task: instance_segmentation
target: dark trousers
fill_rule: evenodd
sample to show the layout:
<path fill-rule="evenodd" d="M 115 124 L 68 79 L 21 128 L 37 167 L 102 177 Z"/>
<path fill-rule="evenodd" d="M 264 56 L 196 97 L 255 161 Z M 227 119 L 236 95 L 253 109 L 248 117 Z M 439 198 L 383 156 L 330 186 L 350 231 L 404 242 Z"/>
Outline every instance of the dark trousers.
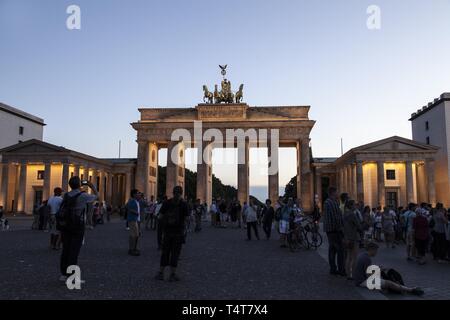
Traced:
<path fill-rule="evenodd" d="M 183 238 L 183 234 L 175 233 L 168 233 L 164 233 L 162 248 L 162 252 L 160 264 L 161 267 L 172 266 L 170 267 L 176 268 L 178 264 L 178 261 L 182 246 Z"/>
<path fill-rule="evenodd" d="M 263 224 L 263 229 L 266 235 L 267 239 L 270 239 L 271 235 L 272 225 L 272 221 L 264 221 Z"/>
<path fill-rule="evenodd" d="M 329 264 L 330 268 L 330 272 L 338 272 L 343 273 L 345 272 L 344 261 L 344 254 L 343 237 L 342 233 L 336 232 L 328 232 L 327 235 L 329 245 L 328 256 Z M 336 257 L 337 259 L 337 266 L 336 263 Z"/>
<path fill-rule="evenodd" d="M 256 221 L 254 222 L 247 222 L 247 236 L 250 241 L 251 239 L 251 229 L 253 228 L 256 237 L 259 241 L 258 229 L 257 227 L 257 223 Z"/>
<path fill-rule="evenodd" d="M 60 270 L 62 275 L 67 275 L 67 268 L 72 265 L 78 265 L 78 258 L 82 244 L 84 235 L 84 231 L 79 233 L 63 232 L 61 233 L 62 243 L 63 245 L 60 262 Z"/>
<path fill-rule="evenodd" d="M 162 247 L 163 235 L 162 223 L 161 220 L 158 219 L 157 222 L 157 240 L 158 248 L 160 248 Z"/>
<path fill-rule="evenodd" d="M 433 255 L 435 259 L 439 259 L 442 260 L 446 258 L 446 240 L 445 233 L 441 233 L 433 232 Z"/>

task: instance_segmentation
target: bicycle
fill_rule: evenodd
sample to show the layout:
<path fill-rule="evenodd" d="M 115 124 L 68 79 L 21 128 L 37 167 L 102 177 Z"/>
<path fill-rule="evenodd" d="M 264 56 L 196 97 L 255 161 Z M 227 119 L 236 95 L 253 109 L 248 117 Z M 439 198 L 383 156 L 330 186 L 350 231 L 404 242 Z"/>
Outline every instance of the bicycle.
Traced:
<path fill-rule="evenodd" d="M 306 249 L 309 249 L 309 244 L 307 240 L 307 234 L 306 230 L 302 227 L 301 222 L 292 222 L 292 223 L 294 227 L 290 229 L 287 235 L 287 238 L 288 246 L 291 252 L 294 252 L 298 250 L 302 247 Z"/>
<path fill-rule="evenodd" d="M 309 247 L 315 249 L 319 248 L 322 244 L 323 241 L 322 236 L 319 231 L 319 226 L 318 221 L 314 221 L 313 219 L 309 218 L 305 218 L 305 223 L 303 227 L 303 228 L 305 232 L 306 241 L 308 242 Z"/>

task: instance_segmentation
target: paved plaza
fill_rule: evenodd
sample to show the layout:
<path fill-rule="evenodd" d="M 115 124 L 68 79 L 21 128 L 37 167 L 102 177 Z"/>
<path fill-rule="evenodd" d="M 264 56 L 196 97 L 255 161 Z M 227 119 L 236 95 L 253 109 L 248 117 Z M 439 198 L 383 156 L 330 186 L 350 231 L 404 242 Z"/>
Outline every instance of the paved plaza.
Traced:
<path fill-rule="evenodd" d="M 180 283 L 160 282 L 152 279 L 159 265 L 159 254 L 156 248 L 156 236 L 154 231 L 145 231 L 140 243 L 142 253 L 140 257 L 127 256 L 128 234 L 122 221 L 116 220 L 86 233 L 86 242 L 82 249 L 79 262 L 85 282 L 81 290 L 70 291 L 58 281 L 58 265 L 59 253 L 48 249 L 48 233 L 29 230 L 29 219 L 13 219 L 11 232 L 0 232 L 0 240 L 3 245 L 0 251 L 0 299 L 228 299 L 405 299 L 410 297 L 391 295 L 387 296 L 354 287 L 352 282 L 329 275 L 325 247 L 317 251 L 301 251 L 294 253 L 279 248 L 277 240 L 245 241 L 246 235 L 245 230 L 229 229 L 214 229 L 206 225 L 201 233 L 189 235 L 181 257 L 179 273 L 182 279 Z M 424 286 L 426 294 L 422 299 L 448 299 L 450 295 L 450 265 L 438 265 L 432 262 L 425 266 L 408 263 L 403 257 L 403 248 L 391 250 L 382 248 L 377 262 L 385 266 L 393 266 L 402 273 L 409 284 Z"/>

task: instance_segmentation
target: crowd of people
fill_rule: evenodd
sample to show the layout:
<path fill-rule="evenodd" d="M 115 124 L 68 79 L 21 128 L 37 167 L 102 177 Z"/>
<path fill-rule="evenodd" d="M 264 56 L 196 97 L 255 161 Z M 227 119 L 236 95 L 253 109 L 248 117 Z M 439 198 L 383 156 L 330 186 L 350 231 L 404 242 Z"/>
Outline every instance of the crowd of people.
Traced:
<path fill-rule="evenodd" d="M 372 208 L 361 203 L 357 203 L 349 197 L 347 193 L 338 194 L 336 188 L 329 188 L 329 198 L 324 202 L 324 230 L 327 234 L 329 245 L 329 262 L 331 274 L 345 277 L 349 280 L 353 280 L 358 286 L 366 286 L 367 275 L 366 270 L 369 265 L 370 258 L 376 255 L 380 243 L 384 242 L 388 250 L 403 242 L 406 248 L 406 259 L 411 262 L 415 261 L 420 265 L 425 264 L 427 253 L 431 253 L 434 259 L 439 263 L 448 263 L 450 259 L 450 210 L 446 211 L 440 202 L 434 207 L 426 203 L 418 204 L 410 203 L 407 208 L 380 207 Z M 407 292 L 415 294 L 424 294 L 420 288 L 410 288 L 389 279 L 383 279 L 381 287 L 398 292 Z M 366 249 L 360 254 L 362 248 Z"/>
<path fill-rule="evenodd" d="M 440 202 L 434 207 L 426 203 L 418 204 L 410 203 L 407 208 L 380 207 L 372 208 L 349 198 L 347 193 L 338 194 L 336 188 L 331 187 L 321 213 L 316 203 L 312 215 L 313 221 L 317 222 L 321 220 L 328 239 L 328 255 L 330 274 L 345 277 L 359 286 L 367 286 L 367 268 L 383 242 L 388 250 L 404 243 L 406 250 L 406 259 L 422 265 L 426 263 L 427 254 L 431 253 L 434 259 L 439 263 L 448 263 L 450 259 L 450 209 L 447 211 Z M 273 206 L 268 198 L 263 205 L 253 198 L 241 205 L 238 200 L 213 199 L 211 206 L 198 200 L 184 199 L 182 187 L 175 187 L 171 198 L 164 197 L 147 199 L 139 190 L 132 190 L 127 204 L 117 210 L 126 222 L 126 228 L 129 232 L 128 254 L 132 256 L 140 256 L 139 241 L 144 230 L 155 230 L 157 246 L 161 253 L 160 267 L 155 278 L 163 281 L 165 268 L 170 267 L 170 281 L 178 281 L 179 277 L 176 273 L 180 252 L 189 232 L 201 232 L 203 223 L 208 222 L 215 228 L 229 228 L 246 229 L 247 241 L 252 240 L 253 235 L 259 241 L 261 227 L 266 239 L 270 239 L 274 229 L 279 235 L 280 247 L 286 248 L 289 234 L 305 214 L 302 209 L 301 201 L 280 197 Z M 69 182 L 72 191 L 64 193 L 61 188 L 55 188 L 53 196 L 35 208 L 32 229 L 50 231 L 50 248 L 57 250 L 62 246 L 61 263 L 61 281 L 67 278 L 67 266 L 76 264 L 81 246 L 84 240 L 84 231 L 110 220 L 113 213 L 112 207 L 104 202 L 99 202 L 96 188 L 88 181 L 83 182 L 77 177 L 72 177 Z M 382 287 L 392 291 L 422 294 L 421 288 L 410 288 L 397 281 L 391 281 L 385 277 L 382 282 Z M 84 184 L 92 190 L 89 194 L 81 190 Z M 0 206 L 0 220 L 4 212 Z M 75 220 L 66 218 L 76 216 Z"/>

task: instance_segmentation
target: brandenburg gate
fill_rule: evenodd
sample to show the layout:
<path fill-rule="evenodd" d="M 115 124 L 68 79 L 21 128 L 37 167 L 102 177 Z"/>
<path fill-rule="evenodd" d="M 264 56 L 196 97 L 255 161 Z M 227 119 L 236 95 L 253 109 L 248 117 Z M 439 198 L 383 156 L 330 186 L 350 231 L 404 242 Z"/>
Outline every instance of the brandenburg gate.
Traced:
<path fill-rule="evenodd" d="M 136 187 L 144 192 L 147 197 L 157 196 L 158 156 L 158 148 L 168 148 L 166 187 L 166 192 L 169 197 L 174 185 L 184 186 L 184 165 L 186 148 L 197 148 L 199 154 L 204 154 L 203 158 L 212 157 L 212 148 L 237 147 L 237 139 L 231 138 L 226 133 L 230 130 L 256 131 L 267 130 L 269 137 L 266 144 L 272 163 L 278 164 L 278 152 L 272 152 L 270 137 L 271 130 L 279 130 L 279 147 L 295 147 L 297 151 L 297 188 L 298 196 L 305 210 L 311 210 L 313 196 L 310 151 L 310 132 L 316 121 L 308 119 L 309 106 L 271 107 L 251 107 L 244 103 L 235 104 L 200 104 L 193 108 L 139 109 L 141 116 L 140 120 L 131 125 L 137 132 L 138 154 L 136 176 Z M 243 163 L 238 162 L 238 198 L 241 203 L 249 200 L 249 147 L 261 147 L 261 138 L 256 141 L 246 136 L 244 148 L 238 148 L 238 159 L 244 159 Z M 211 203 L 212 197 L 212 169 L 210 161 L 203 161 L 197 165 L 197 197 L 203 202 Z M 191 138 L 195 136 L 194 129 L 195 123 L 201 121 L 202 126 L 203 146 L 194 140 L 172 141 L 172 133 L 179 128 L 189 131 Z M 278 177 L 278 167 L 273 174 L 268 174 L 269 198 L 273 201 L 277 201 L 279 188 Z M 209 129 L 213 129 L 216 136 L 220 134 L 225 138 L 220 142 L 207 136 Z M 175 155 L 177 162 L 170 156 Z"/>

